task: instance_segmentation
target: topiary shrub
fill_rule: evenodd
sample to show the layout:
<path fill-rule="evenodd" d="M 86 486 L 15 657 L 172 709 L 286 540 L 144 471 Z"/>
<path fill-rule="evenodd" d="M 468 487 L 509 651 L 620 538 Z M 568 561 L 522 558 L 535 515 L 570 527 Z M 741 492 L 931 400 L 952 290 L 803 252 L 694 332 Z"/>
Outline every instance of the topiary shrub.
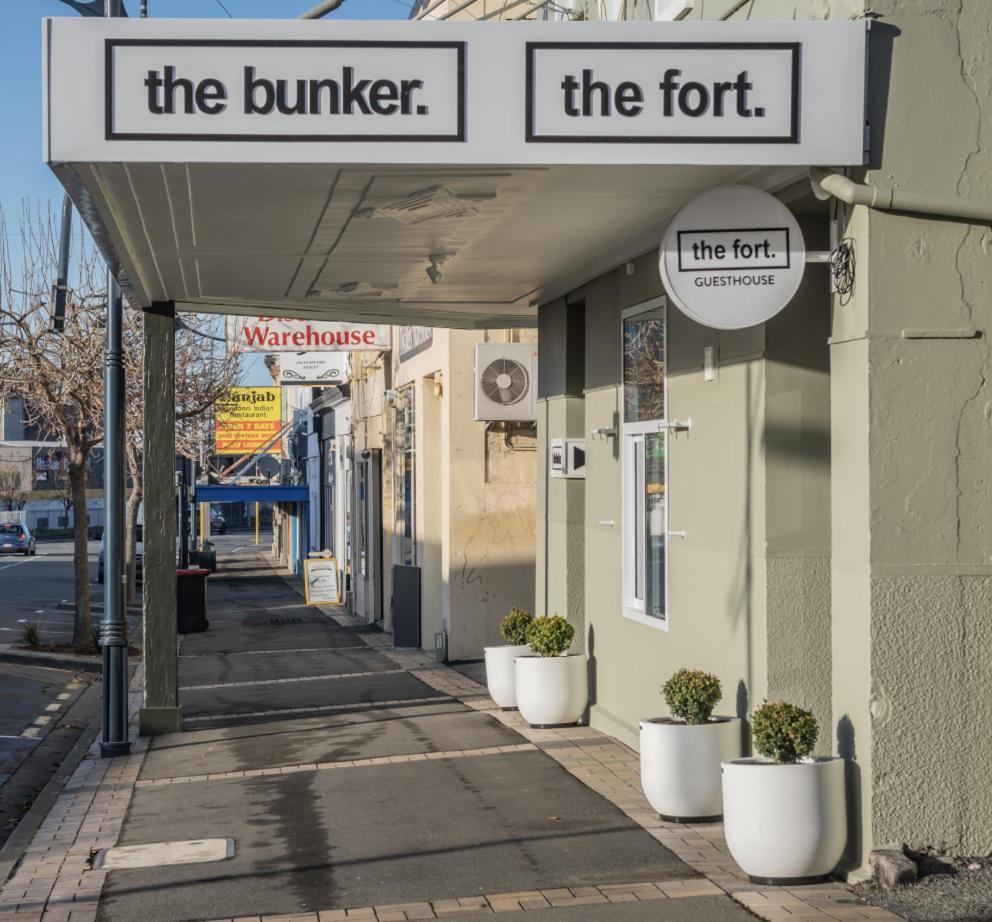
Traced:
<path fill-rule="evenodd" d="M 574 634 L 574 627 L 563 617 L 559 615 L 554 615 L 535 618 L 527 634 L 527 641 L 534 652 L 543 657 L 551 657 L 560 655 L 567 651 L 572 641 Z"/>
<path fill-rule="evenodd" d="M 761 755 L 776 762 L 785 764 L 794 763 L 810 754 L 815 746 L 818 734 L 818 724 L 812 713 L 787 702 L 767 702 L 755 711 L 752 717 L 752 727 L 755 750 Z"/>
<path fill-rule="evenodd" d="M 716 705 L 722 696 L 721 686 L 717 676 L 701 671 L 683 668 L 677 671 L 662 687 L 664 697 L 673 716 L 691 725 L 703 724 L 709 720 Z"/>
<path fill-rule="evenodd" d="M 528 643 L 528 632 L 534 620 L 533 615 L 528 611 L 514 608 L 504 617 L 500 625 L 500 633 L 506 642 L 513 645 L 522 645 Z"/>

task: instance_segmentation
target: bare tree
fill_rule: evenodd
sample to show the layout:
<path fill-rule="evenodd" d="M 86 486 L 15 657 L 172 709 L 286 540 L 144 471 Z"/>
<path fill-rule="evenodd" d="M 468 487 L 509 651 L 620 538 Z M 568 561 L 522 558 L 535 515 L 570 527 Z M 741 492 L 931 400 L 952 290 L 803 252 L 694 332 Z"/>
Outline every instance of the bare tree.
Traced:
<path fill-rule="evenodd" d="M 0 209 L 0 361 L 13 372 L 0 380 L 0 397 L 21 396 L 31 424 L 40 425 L 66 444 L 68 456 L 68 505 L 75 511 L 74 538 L 76 614 L 73 643 L 86 647 L 92 644 L 88 574 L 86 485 L 88 457 L 103 436 L 103 357 L 105 345 L 106 283 L 100 257 L 83 231 L 74 234 L 79 253 L 73 261 L 64 333 L 56 334 L 51 329 L 49 293 L 57 265 L 58 225 L 51 208 L 24 204 L 15 231 Z M 214 402 L 238 380 L 239 355 L 214 336 L 211 319 L 187 315 L 177 324 L 176 369 L 177 450 L 192 457 L 210 427 Z M 143 415 L 143 319 L 140 311 L 126 309 L 123 343 L 126 382 L 126 461 L 131 482 L 127 502 L 125 543 L 129 602 L 134 600 L 137 522 L 144 491 L 141 464 Z"/>
<path fill-rule="evenodd" d="M 0 398 L 17 396 L 23 399 L 28 422 L 44 426 L 66 443 L 72 505 L 75 510 L 74 542 L 75 596 L 74 644 L 92 647 L 87 538 L 87 460 L 92 449 L 102 441 L 102 356 L 104 343 L 105 272 L 93 246 L 82 233 L 76 234 L 77 248 L 66 306 L 65 331 L 57 335 L 51 328 L 49 295 L 57 264 L 58 224 L 50 207 L 24 204 L 14 230 L 0 209 L 0 362 L 10 372 L 0 377 Z"/>
<path fill-rule="evenodd" d="M 73 506 L 73 489 L 68 466 L 62 452 L 59 450 L 54 452 L 49 451 L 50 467 L 49 473 L 53 494 L 62 506 L 62 517 L 68 522 L 69 513 Z"/>
<path fill-rule="evenodd" d="M 0 468 L 0 499 L 6 511 L 13 511 L 22 509 L 26 500 L 26 493 L 22 487 L 22 479 L 20 471 L 10 468 Z"/>

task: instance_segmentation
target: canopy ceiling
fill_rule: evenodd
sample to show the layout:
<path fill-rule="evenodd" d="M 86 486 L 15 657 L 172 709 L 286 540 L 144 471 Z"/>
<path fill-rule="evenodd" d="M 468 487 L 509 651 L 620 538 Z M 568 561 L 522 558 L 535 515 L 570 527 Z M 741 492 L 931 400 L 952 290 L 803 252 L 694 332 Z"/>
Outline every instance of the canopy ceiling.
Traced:
<path fill-rule="evenodd" d="M 463 327 L 492 327 L 533 324 L 537 304 L 558 297 L 619 263 L 656 247 L 671 215 L 695 193 L 720 183 L 743 182 L 774 190 L 803 175 L 795 169 L 665 166 L 440 167 L 144 163 L 61 165 L 55 170 L 74 196 L 105 250 L 120 260 L 129 299 L 134 306 L 173 300 L 180 310 Z M 441 273 L 432 282 L 428 267 Z"/>

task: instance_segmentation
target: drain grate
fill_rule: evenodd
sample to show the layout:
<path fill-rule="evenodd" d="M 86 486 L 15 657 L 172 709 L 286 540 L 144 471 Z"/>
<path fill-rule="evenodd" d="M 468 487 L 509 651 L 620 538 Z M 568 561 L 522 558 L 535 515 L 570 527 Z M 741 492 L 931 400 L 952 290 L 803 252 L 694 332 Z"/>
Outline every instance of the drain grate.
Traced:
<path fill-rule="evenodd" d="M 304 623 L 304 618 L 300 617 L 285 617 L 283 618 L 273 618 L 267 619 L 266 623 L 275 625 L 296 624 Z"/>

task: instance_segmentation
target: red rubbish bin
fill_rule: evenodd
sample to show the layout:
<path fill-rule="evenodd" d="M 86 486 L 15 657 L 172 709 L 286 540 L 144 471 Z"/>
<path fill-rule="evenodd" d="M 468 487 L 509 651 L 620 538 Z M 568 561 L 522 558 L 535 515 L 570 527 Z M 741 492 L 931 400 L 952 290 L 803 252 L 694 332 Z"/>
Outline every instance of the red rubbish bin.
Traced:
<path fill-rule="evenodd" d="M 206 581 L 210 571 L 203 569 L 178 569 L 177 574 L 177 632 L 183 634 L 207 631 L 209 624 L 206 615 Z"/>

